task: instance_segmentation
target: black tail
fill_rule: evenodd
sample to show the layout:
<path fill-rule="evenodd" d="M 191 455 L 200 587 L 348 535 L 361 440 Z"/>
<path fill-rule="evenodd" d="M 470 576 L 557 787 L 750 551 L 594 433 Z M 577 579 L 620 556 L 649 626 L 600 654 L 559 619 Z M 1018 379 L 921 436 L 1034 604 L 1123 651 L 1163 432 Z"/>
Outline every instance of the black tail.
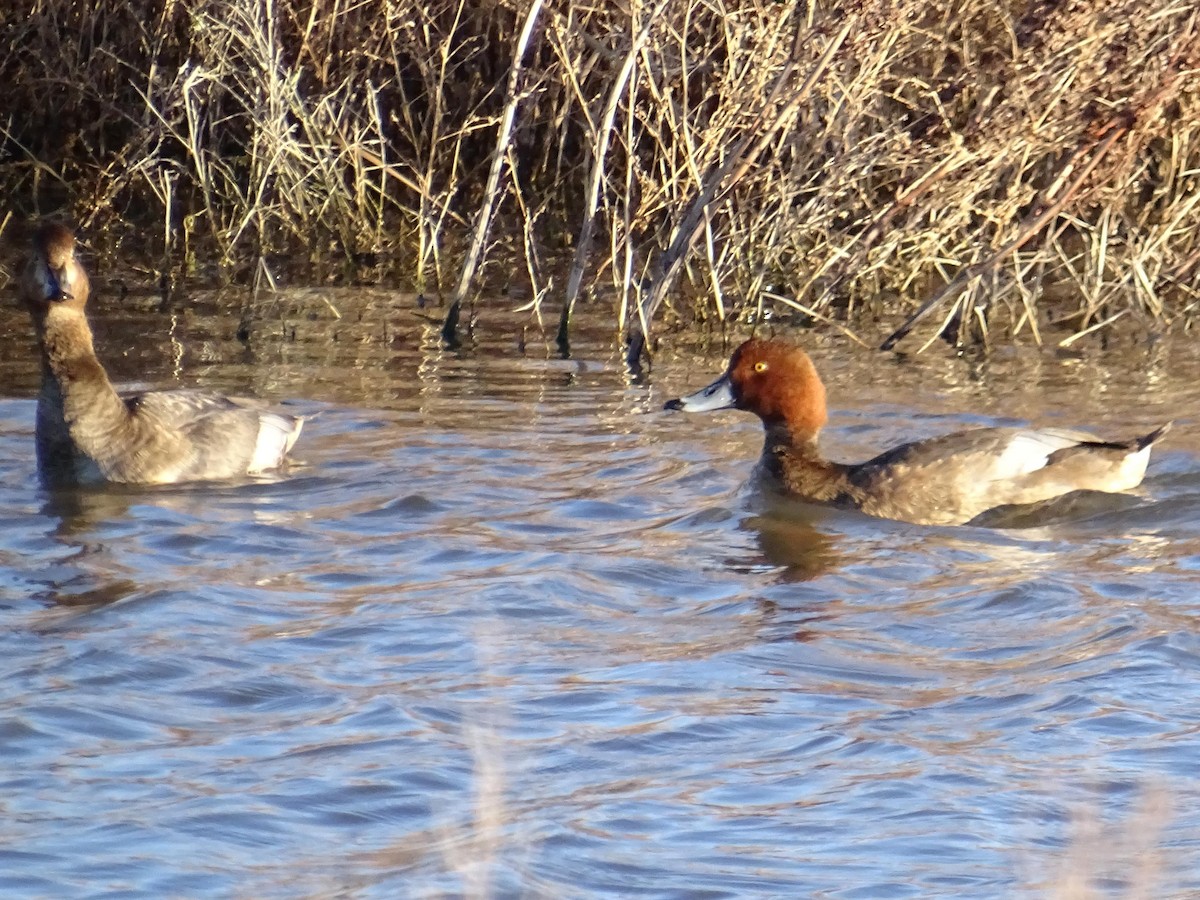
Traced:
<path fill-rule="evenodd" d="M 1141 437 L 1136 439 L 1134 443 L 1139 451 L 1154 444 L 1172 428 L 1173 422 L 1168 422 L 1155 430 Z"/>
<path fill-rule="evenodd" d="M 1168 422 L 1146 435 L 1126 440 L 1114 441 L 1083 441 L 1078 445 L 1097 449 L 1104 448 L 1122 451 L 1129 453 L 1139 452 L 1149 446 L 1153 445 L 1172 428 L 1173 422 Z"/>

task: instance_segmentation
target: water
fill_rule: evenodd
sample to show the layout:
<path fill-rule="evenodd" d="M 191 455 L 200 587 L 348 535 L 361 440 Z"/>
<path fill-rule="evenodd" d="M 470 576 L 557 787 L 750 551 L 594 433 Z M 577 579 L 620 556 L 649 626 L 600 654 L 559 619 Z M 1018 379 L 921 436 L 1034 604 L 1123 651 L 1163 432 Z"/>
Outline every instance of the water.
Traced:
<path fill-rule="evenodd" d="M 6 310 L 0 410 L 0 667 L 0 893 L 16 897 L 809 897 L 1190 896 L 1200 889 L 1200 636 L 1200 477 L 1195 458 L 1198 367 L 1184 342 L 1071 355 L 1007 350 L 973 362 L 934 352 L 914 360 L 849 350 L 844 338 L 807 336 L 836 410 L 824 439 L 831 456 L 861 459 L 890 443 L 983 422 L 1087 423 L 1118 436 L 1176 418 L 1140 495 L 1052 511 L 1022 529 L 925 528 L 803 506 L 763 513 L 743 486 L 759 444 L 758 423 L 740 414 L 662 414 L 662 402 L 719 372 L 724 351 L 673 341 L 646 384 L 630 380 L 602 328 L 580 336 L 571 360 L 556 359 L 522 316 L 483 315 L 474 349 L 450 353 L 408 298 L 307 293 L 263 308 L 248 346 L 235 340 L 238 316 L 210 298 L 171 315 L 135 299 L 97 304 L 98 346 L 118 380 L 195 384 L 291 399 L 310 421 L 298 448 L 304 464 L 282 478 L 239 484 L 48 494 L 37 488 L 31 447 L 36 370 L 23 317 Z"/>

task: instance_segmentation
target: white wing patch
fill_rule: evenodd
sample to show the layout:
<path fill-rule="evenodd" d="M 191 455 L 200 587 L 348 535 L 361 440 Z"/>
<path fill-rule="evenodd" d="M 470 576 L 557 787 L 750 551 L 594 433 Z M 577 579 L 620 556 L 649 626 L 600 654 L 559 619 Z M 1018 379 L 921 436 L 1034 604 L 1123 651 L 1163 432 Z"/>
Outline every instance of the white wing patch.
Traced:
<path fill-rule="evenodd" d="M 1000 455 L 995 459 L 989 479 L 998 481 L 1018 478 L 1045 467 L 1049 457 L 1053 452 L 1096 439 L 1092 436 L 1082 432 L 1060 429 L 1042 429 L 1038 430 L 1021 430 L 1014 432 Z"/>

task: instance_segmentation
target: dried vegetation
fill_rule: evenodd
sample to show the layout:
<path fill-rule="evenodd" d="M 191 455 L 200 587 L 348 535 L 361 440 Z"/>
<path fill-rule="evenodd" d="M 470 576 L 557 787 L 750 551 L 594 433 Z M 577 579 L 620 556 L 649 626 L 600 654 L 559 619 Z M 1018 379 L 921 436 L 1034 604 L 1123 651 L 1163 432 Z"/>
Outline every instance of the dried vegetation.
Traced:
<path fill-rule="evenodd" d="M 127 254 L 134 246 L 165 270 L 185 270 L 199 256 L 242 267 L 287 252 L 323 272 L 403 281 L 451 300 L 450 338 L 460 305 L 493 269 L 530 287 L 530 314 L 556 316 L 563 341 L 577 296 L 603 289 L 637 350 L 653 319 L 709 320 L 774 311 L 852 322 L 861 311 L 930 314 L 919 331 L 973 341 L 1055 327 L 1055 340 L 1109 327 L 1120 318 L 1155 328 L 1190 319 L 1200 295 L 1200 16 L 1194 0 L 635 0 L 624 3 L 528 0 L 34 0 L 33 9 L 0 11 L 0 183 L 17 217 L 60 213 Z"/>

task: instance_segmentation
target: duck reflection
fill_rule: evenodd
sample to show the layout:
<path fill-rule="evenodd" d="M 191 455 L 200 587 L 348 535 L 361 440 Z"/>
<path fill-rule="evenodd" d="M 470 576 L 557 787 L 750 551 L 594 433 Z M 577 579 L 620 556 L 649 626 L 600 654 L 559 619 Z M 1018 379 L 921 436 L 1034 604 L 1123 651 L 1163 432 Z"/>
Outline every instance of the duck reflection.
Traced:
<path fill-rule="evenodd" d="M 73 552 L 59 564 L 43 572 L 43 589 L 32 594 L 36 600 L 52 606 L 92 609 L 125 600 L 142 590 L 137 582 L 113 572 L 108 562 L 101 562 L 109 553 L 98 532 L 102 525 L 127 519 L 133 492 L 115 488 L 53 490 L 48 493 L 40 513 L 53 524 L 47 534 Z"/>
<path fill-rule="evenodd" d="M 115 521 L 125 518 L 135 493 L 118 487 L 49 490 L 41 511 L 44 516 L 58 522 L 50 533 L 60 539 L 66 541 L 91 533 L 102 523 Z"/>
<path fill-rule="evenodd" d="M 787 503 L 774 505 L 741 521 L 741 528 L 754 535 L 761 555 L 752 564 L 782 567 L 779 577 L 782 582 L 798 582 L 811 580 L 838 567 L 842 561 L 835 538 L 813 524 L 814 516 L 799 504 Z M 743 559 L 739 563 L 744 566 L 747 560 Z"/>

